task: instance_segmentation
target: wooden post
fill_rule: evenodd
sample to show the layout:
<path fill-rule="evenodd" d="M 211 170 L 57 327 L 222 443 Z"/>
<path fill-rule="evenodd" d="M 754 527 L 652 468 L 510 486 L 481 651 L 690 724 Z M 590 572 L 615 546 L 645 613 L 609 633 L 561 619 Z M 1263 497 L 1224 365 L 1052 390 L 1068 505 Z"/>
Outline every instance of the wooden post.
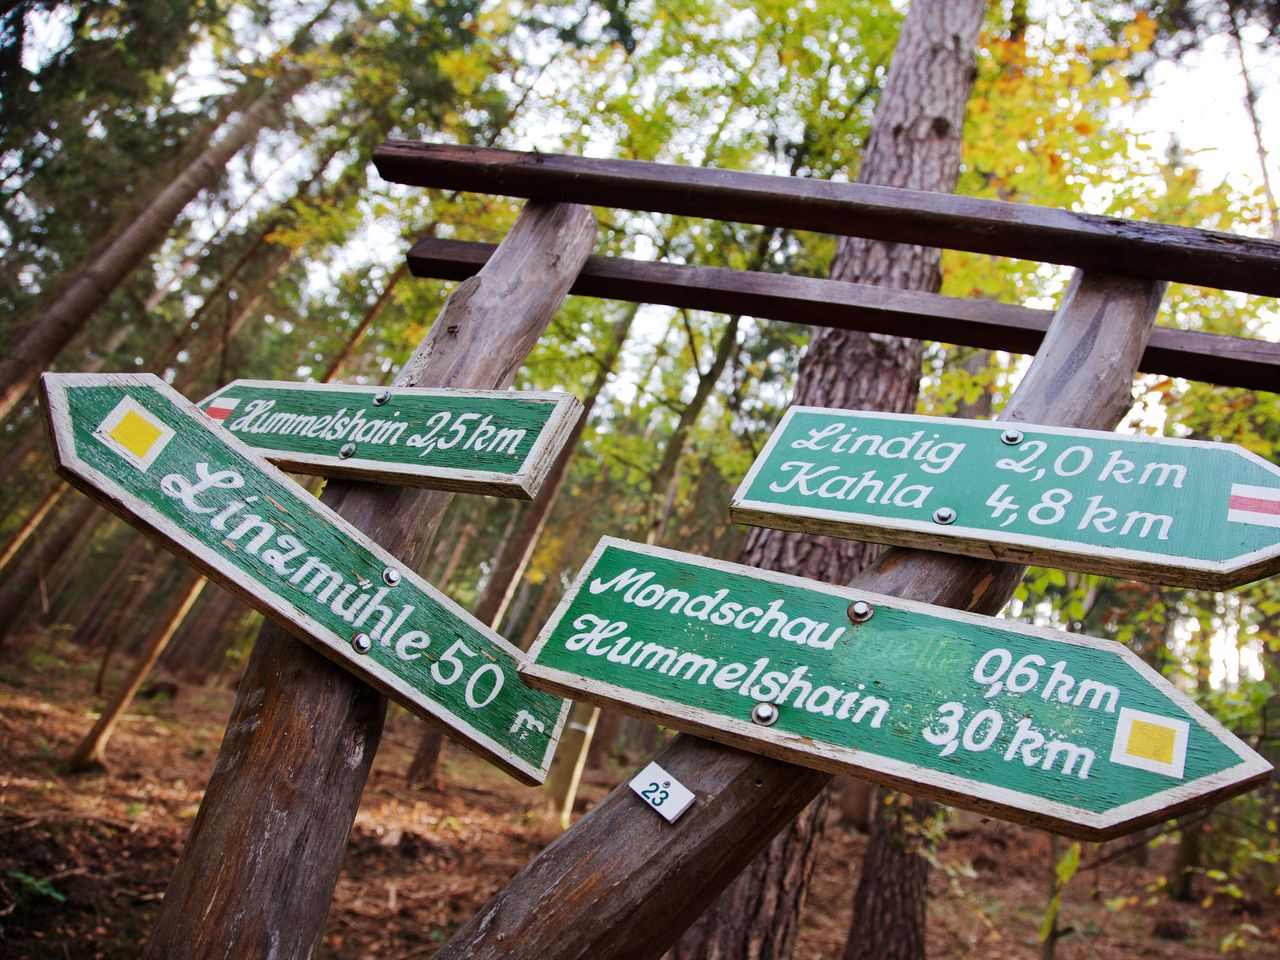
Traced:
<path fill-rule="evenodd" d="M 577 791 L 586 762 L 587 752 L 601 709 L 593 704 L 577 701 L 573 705 L 562 733 L 556 756 L 552 762 L 544 789 L 563 829 L 568 829 L 572 819 L 572 810 Z"/>
<path fill-rule="evenodd" d="M 270 956 L 279 960 L 309 956 L 318 940 L 332 897 L 345 844 L 381 733 L 387 703 L 381 695 L 272 624 L 265 624 L 250 657 L 208 789 L 143 954 L 149 958 Z M 456 288 L 422 344 L 396 380 L 402 386 L 499 389 L 508 386 L 562 300 L 590 251 L 596 234 L 595 218 L 586 207 L 530 202 L 485 269 Z M 327 486 L 322 501 L 414 569 L 420 569 L 450 496 L 440 492 L 336 481 Z"/>
<path fill-rule="evenodd" d="M 624 784 L 539 855 L 434 955 L 436 959 L 568 960 L 574 958 L 642 960 L 659 957 L 782 828 L 832 779 L 829 775 L 681 735 L 657 755 L 658 763 L 695 794 L 696 802 L 673 827 L 651 811 Z M 1006 420 L 1098 428 L 1111 427 L 1131 403 L 1132 378 L 1153 323 L 1164 283 L 1077 273 L 1031 368 L 1001 416 Z M 1009 599 L 1021 578 L 1023 567 L 913 550 L 892 549 L 853 583 L 868 590 L 988 614 L 995 614 Z"/>

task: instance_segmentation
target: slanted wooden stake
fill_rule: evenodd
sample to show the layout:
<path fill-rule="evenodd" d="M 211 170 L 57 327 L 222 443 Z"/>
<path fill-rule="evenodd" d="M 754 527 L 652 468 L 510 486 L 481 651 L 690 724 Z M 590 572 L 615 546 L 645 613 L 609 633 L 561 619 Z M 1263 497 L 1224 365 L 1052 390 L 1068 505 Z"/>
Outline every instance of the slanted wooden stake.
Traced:
<path fill-rule="evenodd" d="M 696 802 L 673 827 L 651 810 L 624 784 L 542 853 L 434 955 L 437 960 L 571 960 L 642 960 L 660 957 L 712 901 L 831 779 L 829 775 L 681 735 L 656 756 L 658 763 L 696 795 Z M 1033 365 L 1001 416 L 1005 420 L 1097 428 L 1111 428 L 1131 403 L 1132 380 L 1165 286 L 1160 282 L 1076 274 Z M 893 549 L 853 583 L 866 590 L 993 615 L 1008 601 L 1022 576 L 1023 567 L 913 550 Z"/>
<path fill-rule="evenodd" d="M 211 780 L 144 953 L 146 957 L 304 958 L 312 953 L 328 910 L 345 844 L 381 733 L 386 703 L 383 697 L 272 624 L 263 626 L 244 675 Z M 596 234 L 595 218 L 586 207 L 530 202 L 484 271 L 455 290 L 422 344 L 396 380 L 400 386 L 498 388 L 507 387 L 562 300 L 590 251 Z M 421 568 L 450 494 L 337 481 L 328 485 L 322 500 L 413 569 Z"/>
<path fill-rule="evenodd" d="M 208 581 L 199 573 L 192 573 L 188 577 L 182 590 L 178 593 L 144 645 L 118 691 L 105 707 L 95 724 L 78 745 L 66 763 L 67 772 L 74 773 L 104 768 L 104 754 L 106 746 L 115 728 L 193 605 L 199 597 Z"/>

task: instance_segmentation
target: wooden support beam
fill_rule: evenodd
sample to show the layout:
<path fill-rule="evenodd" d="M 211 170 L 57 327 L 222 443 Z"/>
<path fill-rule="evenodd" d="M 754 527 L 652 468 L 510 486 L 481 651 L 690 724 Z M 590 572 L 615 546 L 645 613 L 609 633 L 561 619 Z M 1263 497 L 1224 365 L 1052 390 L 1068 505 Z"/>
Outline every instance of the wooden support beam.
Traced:
<path fill-rule="evenodd" d="M 966 346 L 1028 354 L 1037 352 L 1054 312 L 983 300 L 962 298 L 821 279 L 718 268 L 688 266 L 595 255 L 590 258 L 569 292 L 579 295 L 633 301 L 925 339 Z M 1138 366 L 1140 371 L 1221 385 L 1273 391 L 1280 388 L 1280 343 L 1262 340 L 1156 327 Z M 462 281 L 482 267 L 495 248 L 492 244 L 429 238 L 419 241 L 408 253 L 408 265 L 414 276 Z"/>
<path fill-rule="evenodd" d="M 328 911 L 346 842 L 381 734 L 386 698 L 272 623 L 263 626 L 243 675 L 215 769 L 143 954 L 147 958 L 269 957 L 298 960 L 312 955 Z M 396 380 L 400 386 L 506 389 L 552 317 L 596 240 L 596 221 L 589 208 L 533 202 L 525 209 L 485 270 L 455 289 L 425 338 Z M 414 570 L 422 567 L 451 493 L 336 480 L 326 486 L 322 501 Z"/>
<path fill-rule="evenodd" d="M 1155 280 L 1169 280 L 1280 297 L 1280 243 L 1229 234 L 1070 212 L 1060 209 L 879 186 L 777 176 L 629 160 L 603 159 L 389 139 L 375 150 L 374 162 L 382 178 L 410 185 L 522 197 L 531 197 L 857 236 L 1061 264 Z"/>
<path fill-rule="evenodd" d="M 435 954 L 435 960 L 646 960 L 660 957 L 707 906 L 829 781 L 830 775 L 681 735 L 657 755 L 657 762 L 696 795 L 694 805 L 671 826 L 622 784 L 527 866 Z M 1131 381 L 1159 305 L 1163 284 L 1097 275 L 1076 275 L 1032 366 L 1001 415 L 1003 420 L 1110 429 L 1130 405 Z M 1023 567 L 914 550 L 892 549 L 852 584 L 868 590 L 988 614 L 995 614 L 1009 599 L 1021 578 Z"/>

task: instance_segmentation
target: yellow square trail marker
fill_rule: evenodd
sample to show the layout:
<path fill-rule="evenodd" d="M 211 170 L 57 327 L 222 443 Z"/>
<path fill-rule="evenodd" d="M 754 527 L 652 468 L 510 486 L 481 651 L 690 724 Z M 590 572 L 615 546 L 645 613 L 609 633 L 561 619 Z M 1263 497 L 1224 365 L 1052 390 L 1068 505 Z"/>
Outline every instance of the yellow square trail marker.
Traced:
<path fill-rule="evenodd" d="M 568 709 L 563 699 L 525 687 L 516 673 L 525 655 L 425 581 L 153 375 L 45 374 L 40 383 L 58 473 L 331 659 L 521 781 L 532 784 L 543 782 Z"/>

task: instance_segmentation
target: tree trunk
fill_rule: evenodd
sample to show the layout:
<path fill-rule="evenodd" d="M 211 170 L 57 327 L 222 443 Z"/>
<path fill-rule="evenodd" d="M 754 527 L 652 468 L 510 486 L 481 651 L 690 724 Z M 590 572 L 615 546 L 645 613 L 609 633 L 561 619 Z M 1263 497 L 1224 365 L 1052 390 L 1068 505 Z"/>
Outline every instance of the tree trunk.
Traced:
<path fill-rule="evenodd" d="M 660 956 L 789 821 L 809 804 L 832 779 L 829 775 L 679 735 L 655 759 L 698 798 L 673 831 L 661 817 L 645 813 L 627 786 L 616 789 L 513 879 L 433 956 L 436 960 L 646 960 Z M 1113 426 L 1131 404 L 1132 379 L 1159 305 L 1163 283 L 1077 274 L 1033 363 L 1002 415 L 1004 420 L 1099 429 Z M 1022 567 L 913 550 L 892 549 L 854 581 L 857 588 L 991 615 L 997 612 L 1013 593 L 1023 573 Z"/>
<path fill-rule="evenodd" d="M 328 384 L 335 380 L 339 372 L 347 362 L 362 341 L 368 330 L 390 300 L 396 286 L 407 273 L 408 266 L 407 261 L 396 268 L 387 279 L 382 290 L 367 311 L 356 329 L 348 338 L 343 347 L 333 359 L 320 381 Z"/>
<path fill-rule="evenodd" d="M 194 574 L 188 578 L 186 587 L 178 592 L 174 601 L 157 624 L 120 689 L 89 732 L 73 752 L 66 764 L 67 772 L 72 773 L 103 769 L 104 750 L 114 729 L 180 624 L 208 582 L 202 575 Z"/>
<path fill-rule="evenodd" d="M 935 804 L 884 790 L 873 804 L 870 839 L 854 901 L 854 927 L 844 949 L 844 960 L 873 960 L 880 957 L 925 957 L 926 899 L 928 862 L 921 854 L 921 845 L 928 842 L 922 835 L 923 825 L 937 813 Z M 873 877 L 885 888 L 877 889 L 868 877 Z"/>
<path fill-rule="evenodd" d="M 48 558 L 59 556 L 73 540 L 81 534 L 87 522 L 98 507 L 95 502 L 86 498 L 78 498 L 60 517 L 51 533 L 4 582 L 4 590 L 0 594 L 0 646 L 4 643 L 17 626 L 22 612 L 33 598 L 38 596 Z"/>
<path fill-rule="evenodd" d="M 985 0 L 914 0 L 903 24 L 858 174 L 858 182 L 948 193 L 953 192 L 959 171 L 960 137 L 966 104 L 975 73 L 975 48 L 986 5 Z M 721 898 L 714 922 L 700 923 L 671 952 L 676 960 L 702 960 L 735 955 L 781 959 L 791 955 L 814 858 L 825 822 L 825 798 L 799 818 Z M 798 371 L 794 404 L 914 413 L 923 347 L 918 340 L 827 329 L 815 331 Z M 755 528 L 748 535 L 742 558 L 745 563 L 822 580 L 838 580 L 865 569 L 880 548 L 863 543 Z M 941 286 L 940 250 L 847 237 L 840 239 L 830 272 L 833 279 L 932 292 Z M 923 917 L 924 888 L 914 852 L 890 841 L 891 850 L 870 849 L 860 883 L 868 889 L 858 897 L 868 919 L 856 912 L 851 940 L 862 940 L 865 924 L 899 912 L 902 926 Z M 875 885 L 895 886 L 892 900 L 876 901 Z M 882 863 L 905 872 L 887 881 L 877 871 Z M 872 848 L 885 838 L 872 831 Z M 760 905 L 763 909 L 739 910 L 742 904 Z M 902 945 L 923 941 L 923 931 Z M 923 956 L 894 952 L 886 957 Z"/>
<path fill-rule="evenodd" d="M 208 678 L 209 673 L 222 657 L 228 644 L 229 625 L 237 613 L 244 614 L 245 606 L 238 597 L 215 585 L 214 589 L 205 592 L 202 603 L 190 611 L 180 630 L 177 643 L 170 646 L 162 662 L 166 670 L 190 683 L 203 684 Z"/>
<path fill-rule="evenodd" d="M 701 414 L 731 357 L 738 350 L 737 337 L 741 317 L 736 315 L 731 317 L 720 337 L 711 365 L 705 374 L 698 368 L 698 385 L 690 402 L 683 408 L 664 450 L 662 459 L 650 479 L 649 515 L 644 534 L 646 543 L 656 543 L 665 515 L 664 509 L 689 432 Z M 762 259 L 762 248 L 756 260 Z"/>
<path fill-rule="evenodd" d="M 612 371 L 639 307 L 635 304 L 629 306 L 615 326 L 591 388 L 583 399 L 583 411 L 544 481 L 541 493 L 526 507 L 516 530 L 502 538 L 484 589 L 472 614 L 483 623 L 494 625 L 501 621 L 517 583 L 521 578 L 564 481 L 568 463 L 579 443 L 594 405 Z M 411 784 L 425 781 L 434 784 L 436 779 L 433 764 L 439 757 L 441 732 L 429 726 L 424 731 L 405 779 Z"/>
<path fill-rule="evenodd" d="M 164 237 L 182 210 L 194 197 L 217 181 L 230 159 L 272 122 L 275 114 L 307 83 L 308 73 L 295 68 L 283 76 L 230 124 L 219 138 L 168 183 L 133 222 L 127 225 L 93 261 L 75 273 L 70 282 L 47 307 L 41 308 L 39 319 L 0 361 L 0 418 L 6 417 L 34 381 L 121 282 Z"/>
<path fill-rule="evenodd" d="M 143 555 L 152 547 L 152 542 L 143 537 L 135 536 L 131 528 L 125 534 L 127 545 L 118 555 L 109 572 L 103 577 L 94 593 L 88 596 L 68 613 L 68 622 L 79 625 L 78 631 L 82 638 L 106 613 L 116 599 L 126 575 L 133 569 Z"/>
<path fill-rule="evenodd" d="M 406 775 L 406 784 L 412 787 L 424 787 L 434 791 L 440 789 L 439 772 L 439 761 L 444 745 L 444 735 L 434 728 L 427 728 L 420 740 Z"/>
<path fill-rule="evenodd" d="M 24 463 L 27 457 L 38 448 L 43 448 L 45 437 L 43 428 L 35 417 L 36 422 L 27 428 L 25 435 L 15 443 L 0 462 L 0 480 L 7 485 L 13 483 L 13 476 Z"/>
<path fill-rule="evenodd" d="M 342 853 L 380 736 L 386 705 L 384 697 L 270 622 L 263 627 L 244 674 L 215 769 L 143 954 L 148 958 L 269 956 L 282 960 L 309 956 L 319 938 L 337 877 Z M 595 219 L 586 207 L 531 202 L 481 273 L 457 286 L 420 348 L 398 377 L 399 385 L 491 389 L 506 387 L 548 323 L 589 253 L 595 237 Z M 450 497 L 447 493 L 336 481 L 326 486 L 323 501 L 413 569 L 419 569 Z"/>
<path fill-rule="evenodd" d="M 166 554 L 153 552 L 129 579 L 112 606 L 87 636 L 84 646 L 91 650 L 104 646 L 113 651 L 122 632 L 126 630 L 149 593 L 148 582 L 159 573 L 168 558 Z"/>
<path fill-rule="evenodd" d="M 28 516 L 16 532 L 0 555 L 0 573 L 11 562 L 47 515 L 58 503 L 66 492 L 70 489 L 68 485 L 60 482 L 55 486 Z"/>
<path fill-rule="evenodd" d="M 532 554 L 538 538 L 563 484 L 569 462 L 579 443 L 595 404 L 613 370 L 639 308 L 639 304 L 630 304 L 615 324 L 600 359 L 596 377 L 583 399 L 583 411 L 546 478 L 541 491 L 525 511 L 522 521 L 513 535 L 504 539 L 495 558 L 493 570 L 473 613 L 483 623 L 492 624 L 501 620 L 513 592 Z"/>

